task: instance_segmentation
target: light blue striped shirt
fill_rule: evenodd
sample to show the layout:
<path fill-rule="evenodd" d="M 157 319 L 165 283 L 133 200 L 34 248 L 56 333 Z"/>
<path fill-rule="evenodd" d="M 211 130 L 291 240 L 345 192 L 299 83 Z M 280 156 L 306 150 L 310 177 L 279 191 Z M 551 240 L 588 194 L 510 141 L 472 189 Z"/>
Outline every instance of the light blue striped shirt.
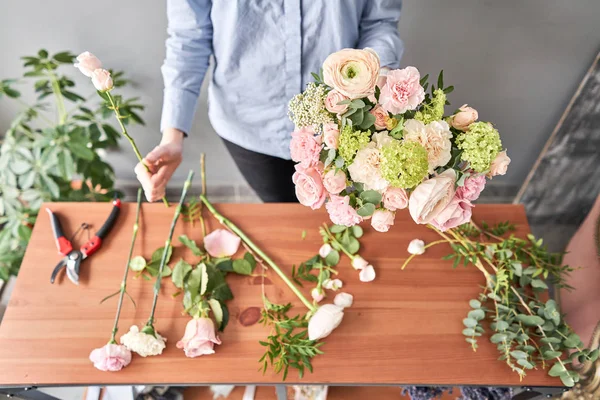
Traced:
<path fill-rule="evenodd" d="M 403 48 L 397 29 L 402 0 L 167 0 L 169 38 L 166 42 L 166 56 L 162 69 L 165 87 L 161 129 L 174 128 L 190 133 L 201 86 L 209 65 L 210 56 L 214 56 L 214 70 L 209 89 L 209 117 L 214 128 L 221 137 L 247 149 L 269 155 L 289 159 L 289 141 L 293 125 L 287 116 L 287 106 L 290 99 L 312 81 L 311 72 L 318 72 L 325 58 L 331 53 L 344 48 L 372 48 L 378 52 L 382 66 L 398 68 Z"/>

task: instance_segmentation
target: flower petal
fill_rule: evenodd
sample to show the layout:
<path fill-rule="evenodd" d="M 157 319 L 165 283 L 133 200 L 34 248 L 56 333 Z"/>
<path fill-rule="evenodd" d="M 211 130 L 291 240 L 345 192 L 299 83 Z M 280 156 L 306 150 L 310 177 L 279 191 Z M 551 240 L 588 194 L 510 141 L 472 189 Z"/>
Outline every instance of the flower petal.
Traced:
<path fill-rule="evenodd" d="M 373 266 L 369 265 L 368 266 L 361 270 L 359 275 L 360 281 L 365 282 L 370 282 L 374 280 L 376 276 L 375 270 L 374 270 Z"/>
<path fill-rule="evenodd" d="M 204 246 L 207 252 L 213 257 L 228 257 L 233 255 L 237 252 L 241 242 L 240 238 L 234 234 L 224 229 L 219 229 L 212 232 L 204 238 Z"/>

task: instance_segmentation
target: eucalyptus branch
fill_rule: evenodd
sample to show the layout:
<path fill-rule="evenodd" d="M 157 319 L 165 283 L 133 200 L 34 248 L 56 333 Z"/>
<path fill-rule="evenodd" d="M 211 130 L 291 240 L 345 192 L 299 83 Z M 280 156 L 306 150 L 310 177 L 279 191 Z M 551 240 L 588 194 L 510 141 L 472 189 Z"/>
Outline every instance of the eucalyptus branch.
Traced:
<path fill-rule="evenodd" d="M 143 162 L 143 158 L 133 138 L 129 134 L 123 122 L 124 116 L 121 115 L 119 108 L 109 90 L 104 92 L 104 93 L 108 99 L 115 114 L 119 125 L 122 131 L 123 136 L 125 136 L 129 142 L 139 162 L 145 167 L 146 171 L 150 172 L 150 168 Z M 165 196 L 162 200 L 165 206 L 169 207 L 169 204 Z"/>
<path fill-rule="evenodd" d="M 194 174 L 193 170 L 190 170 L 187 178 L 184 184 L 180 199 L 174 214 L 169 233 L 166 241 L 161 259 L 157 277 L 154 286 L 154 296 L 150 316 L 146 325 L 146 327 L 153 330 L 154 316 L 161 284 L 162 276 L 171 244 L 173 233 L 178 219 L 181 213 L 181 211 L 188 189 L 190 188 L 192 179 Z"/>
<path fill-rule="evenodd" d="M 125 265 L 125 269 L 120 289 L 120 294 L 114 324 L 113 326 L 111 339 L 109 343 L 113 344 L 117 343 L 115 339 L 118 328 L 118 322 L 122 306 L 124 295 L 126 292 L 126 283 L 128 275 L 129 269 L 129 265 L 131 260 L 134 247 L 137 235 L 139 228 L 139 219 L 142 197 L 142 188 L 138 189 L 137 197 L 136 216 L 135 220 L 130 248 L 128 255 L 127 261 Z"/>

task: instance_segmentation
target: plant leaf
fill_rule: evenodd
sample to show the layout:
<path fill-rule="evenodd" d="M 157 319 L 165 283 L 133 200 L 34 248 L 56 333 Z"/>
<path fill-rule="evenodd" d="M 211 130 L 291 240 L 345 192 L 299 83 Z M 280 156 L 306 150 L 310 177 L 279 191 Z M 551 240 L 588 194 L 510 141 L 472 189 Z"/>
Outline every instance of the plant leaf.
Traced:
<path fill-rule="evenodd" d="M 202 262 L 199 266 L 201 277 L 200 295 L 204 295 L 206 292 L 208 284 L 209 279 L 206 265 Z"/>
<path fill-rule="evenodd" d="M 192 270 L 192 266 L 184 260 L 180 259 L 173 269 L 173 272 L 171 278 L 174 285 L 178 288 L 183 289 L 185 281 L 188 275 Z"/>
<path fill-rule="evenodd" d="M 189 238 L 188 236 L 184 234 L 185 235 L 180 235 L 178 238 L 181 243 L 189 249 L 190 249 L 195 256 L 201 256 L 205 253 L 199 248 L 194 240 Z"/>

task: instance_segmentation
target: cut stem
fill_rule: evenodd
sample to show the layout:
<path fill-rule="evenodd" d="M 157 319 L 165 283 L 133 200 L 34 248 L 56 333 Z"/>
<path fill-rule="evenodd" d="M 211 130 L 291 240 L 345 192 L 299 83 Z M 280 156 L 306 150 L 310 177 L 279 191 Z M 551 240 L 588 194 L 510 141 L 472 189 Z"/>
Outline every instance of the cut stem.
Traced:
<path fill-rule="evenodd" d="M 154 318 L 157 301 L 161 285 L 161 281 L 164 268 L 165 266 L 169 247 L 170 249 L 173 234 L 177 221 L 181 213 L 181 210 L 184 202 L 194 174 L 193 170 L 190 170 L 182 191 L 180 199 L 174 214 L 169 233 L 168 238 L 167 238 L 161 259 L 158 273 L 154 287 L 154 297 L 150 316 L 146 325 L 153 328 Z"/>
<path fill-rule="evenodd" d="M 59 125 L 63 125 L 66 121 L 67 117 L 66 106 L 65 108 L 64 98 L 62 94 L 59 82 L 57 76 L 53 73 L 49 71 L 48 73 L 51 83 L 52 90 L 57 100 L 57 110 Z"/>
<path fill-rule="evenodd" d="M 120 113 L 119 108 L 113 98 L 109 91 L 104 92 L 107 96 L 116 116 L 119 125 L 122 131 L 123 136 L 125 136 L 129 142 L 134 151 L 139 162 L 145 167 L 146 171 L 151 172 L 148 166 L 143 162 L 143 158 L 133 138 L 129 134 L 127 130 L 122 121 L 124 117 Z M 166 207 L 169 207 L 169 204 L 165 196 L 162 200 Z"/>
<path fill-rule="evenodd" d="M 129 265 L 131 260 L 134 247 L 137 235 L 139 228 L 139 219 L 142 197 L 142 189 L 140 188 L 138 189 L 137 198 L 136 217 L 133 229 L 133 233 L 130 248 L 120 289 L 120 294 L 114 323 L 112 331 L 111 339 L 108 343 L 116 344 L 115 336 L 118 330 L 118 322 L 126 289 L 126 283 L 129 271 Z"/>
<path fill-rule="evenodd" d="M 289 287 L 311 312 L 315 312 L 317 308 L 308 300 L 287 276 L 259 247 L 255 245 L 245 233 L 228 219 L 218 212 L 206 197 L 205 195 L 201 195 L 200 200 L 220 223 L 232 231 L 241 238 L 243 242 L 261 257 L 263 261 L 269 265 Z"/>

